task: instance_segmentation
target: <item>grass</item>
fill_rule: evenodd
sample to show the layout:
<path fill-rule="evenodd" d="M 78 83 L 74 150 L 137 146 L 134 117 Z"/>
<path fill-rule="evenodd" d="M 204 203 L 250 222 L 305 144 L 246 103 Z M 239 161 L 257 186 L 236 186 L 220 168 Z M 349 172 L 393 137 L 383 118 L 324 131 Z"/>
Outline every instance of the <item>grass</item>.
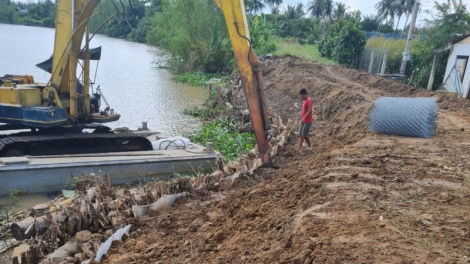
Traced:
<path fill-rule="evenodd" d="M 286 40 L 279 38 L 275 39 L 276 49 L 273 53 L 274 55 L 279 56 L 286 55 L 290 55 L 307 59 L 321 63 L 330 64 L 337 64 L 337 63 L 329 59 L 322 57 L 321 56 L 316 45 L 304 44 L 306 45 L 301 45 L 297 42 L 289 41 L 291 40 Z"/>

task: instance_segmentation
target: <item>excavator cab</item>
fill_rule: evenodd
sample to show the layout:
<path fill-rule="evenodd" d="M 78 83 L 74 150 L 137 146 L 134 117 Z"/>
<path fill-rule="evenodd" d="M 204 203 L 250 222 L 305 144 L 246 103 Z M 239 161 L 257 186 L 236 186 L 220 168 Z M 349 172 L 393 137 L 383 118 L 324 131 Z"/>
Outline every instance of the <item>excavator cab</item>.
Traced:
<path fill-rule="evenodd" d="M 118 120 L 120 116 L 111 109 L 99 87 L 91 94 L 90 71 L 90 61 L 99 54 L 98 50 L 89 48 L 90 37 L 88 31 L 88 24 L 93 12 L 100 0 L 59 0 L 57 4 L 56 29 L 53 56 L 37 66 L 51 73 L 51 78 L 47 85 L 35 84 L 32 76 L 6 76 L 0 79 L 0 123 L 7 123 L 8 128 L 30 128 L 34 136 L 17 135 L 4 137 L 0 136 L 0 155 L 35 154 L 88 153 L 102 151 L 149 150 L 153 147 L 147 139 L 129 135 L 115 135 L 106 129 L 98 129 L 99 133 L 90 136 L 84 133 L 76 133 L 91 123 L 104 123 Z M 243 0 L 214 0 L 224 14 L 232 46 L 255 133 L 259 152 L 264 166 L 271 166 L 268 141 L 270 127 L 266 109 L 261 72 L 261 64 L 251 45 Z M 81 79 L 77 79 L 77 68 L 79 60 L 83 61 Z M 43 133 L 39 136 L 32 131 L 52 131 L 53 136 Z M 99 111 L 102 99 L 107 105 L 104 111 Z M 95 147 L 101 142 L 110 142 L 110 144 L 102 147 Z M 48 146 L 58 145 L 58 149 L 48 149 Z M 69 150 L 65 150 L 65 145 L 74 145 Z M 132 144 L 123 145 L 118 142 L 132 142 Z M 72 136 L 69 131 L 75 132 Z M 85 44 L 82 49 L 83 39 Z"/>

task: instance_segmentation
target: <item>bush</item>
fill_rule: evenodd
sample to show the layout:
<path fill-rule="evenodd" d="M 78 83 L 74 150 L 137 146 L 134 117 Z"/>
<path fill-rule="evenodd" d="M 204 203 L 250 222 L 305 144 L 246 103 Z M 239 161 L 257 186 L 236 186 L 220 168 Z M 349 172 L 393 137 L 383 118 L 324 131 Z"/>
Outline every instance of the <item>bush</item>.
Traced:
<path fill-rule="evenodd" d="M 313 36 L 309 36 L 307 39 L 307 43 L 311 45 L 314 45 L 316 41 L 315 37 Z"/>
<path fill-rule="evenodd" d="M 244 153 L 252 149 L 256 145 L 256 140 L 253 134 L 249 133 L 238 133 L 235 129 L 235 120 L 225 117 L 209 124 L 203 123 L 201 129 L 198 131 L 184 135 L 192 141 L 204 145 L 208 142 L 212 142 L 215 150 L 219 151 L 228 162 L 232 161 Z"/>
<path fill-rule="evenodd" d="M 162 13 L 156 13 L 152 20 L 153 24 L 146 37 L 149 44 L 154 45 L 169 52 L 174 59 L 171 65 L 175 70 L 182 71 L 192 71 L 204 69 L 209 64 L 213 63 L 211 59 L 221 46 L 223 40 L 227 35 L 227 31 L 224 18 L 222 13 L 214 1 L 182 0 L 162 0 Z M 225 61 L 225 56 L 229 56 L 231 53 L 216 53 L 220 61 Z"/>
<path fill-rule="evenodd" d="M 30 18 L 32 17 L 27 16 L 27 17 L 22 18 L 21 24 L 29 26 L 42 26 L 42 21 L 37 20 Z"/>
<path fill-rule="evenodd" d="M 215 74 L 210 74 L 194 71 L 193 72 L 189 71 L 191 72 L 186 72 L 182 74 L 180 74 L 172 79 L 176 82 L 182 83 L 186 83 L 192 86 L 200 87 L 204 87 L 206 86 L 206 82 L 213 78 L 217 77 L 218 78 L 223 78 Z"/>
<path fill-rule="evenodd" d="M 276 49 L 276 43 L 275 45 L 274 41 L 271 41 L 266 43 L 256 50 L 256 53 L 259 55 L 263 55 L 274 52 Z"/>
<path fill-rule="evenodd" d="M 183 113 L 187 115 L 189 115 L 193 116 L 202 120 L 209 120 L 213 118 L 219 114 L 220 112 L 219 108 L 205 108 L 193 107 L 195 108 L 184 109 Z"/>
<path fill-rule="evenodd" d="M 343 19 L 332 25 L 328 32 L 321 38 L 319 45 L 319 51 L 322 56 L 333 60 L 342 64 L 347 64 L 349 65 L 356 61 L 357 59 L 362 53 L 367 40 L 364 32 L 360 28 L 360 12 L 357 11 L 353 16 Z"/>
<path fill-rule="evenodd" d="M 45 18 L 43 21 L 43 26 L 45 27 L 54 28 L 55 26 L 55 20 L 51 18 Z"/>

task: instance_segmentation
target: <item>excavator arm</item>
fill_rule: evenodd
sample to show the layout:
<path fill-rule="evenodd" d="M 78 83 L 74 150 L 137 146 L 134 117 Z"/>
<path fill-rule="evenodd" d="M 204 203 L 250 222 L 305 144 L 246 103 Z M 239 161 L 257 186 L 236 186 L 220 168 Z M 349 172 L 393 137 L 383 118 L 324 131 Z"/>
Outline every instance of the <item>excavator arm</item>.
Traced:
<path fill-rule="evenodd" d="M 247 20 L 246 19 L 245 8 L 243 0 L 214 0 L 222 11 L 224 15 L 237 65 L 248 106 L 261 158 L 264 166 L 271 166 L 271 159 L 269 151 L 269 143 L 268 141 L 270 126 L 266 108 L 261 71 L 261 64 L 257 56 L 251 46 Z"/>
<path fill-rule="evenodd" d="M 105 115 L 99 115 L 98 111 L 91 109 L 90 100 L 91 99 L 90 92 L 89 74 L 90 70 L 90 56 L 88 25 L 89 20 L 93 17 L 92 13 L 95 8 L 99 4 L 100 0 L 66 0 L 58 2 L 56 20 L 56 30 L 52 63 L 51 68 L 51 78 L 47 87 L 43 90 L 42 95 L 45 104 L 55 103 L 57 106 L 66 110 L 67 118 L 67 124 L 70 126 L 94 122 L 103 123 L 118 120 L 120 115 L 112 113 L 108 113 Z M 83 59 L 82 80 L 76 79 L 78 62 L 79 59 Z M 85 40 L 85 47 L 82 49 L 82 40 Z"/>

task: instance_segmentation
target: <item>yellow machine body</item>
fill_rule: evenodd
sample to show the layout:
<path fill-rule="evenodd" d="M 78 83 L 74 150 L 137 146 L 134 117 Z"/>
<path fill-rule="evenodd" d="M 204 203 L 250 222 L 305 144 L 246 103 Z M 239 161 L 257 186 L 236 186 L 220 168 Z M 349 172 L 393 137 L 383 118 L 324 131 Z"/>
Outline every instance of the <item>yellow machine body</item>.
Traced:
<path fill-rule="evenodd" d="M 90 56 L 89 40 L 87 27 L 93 11 L 101 0 L 59 0 L 57 5 L 56 28 L 52 63 L 50 67 L 51 78 L 48 84 L 43 86 L 18 87 L 22 84 L 33 84 L 33 78 L 14 76 L 0 78 L 0 122 L 36 128 L 49 128 L 59 126 L 71 127 L 76 126 L 82 126 L 87 123 L 96 122 L 103 123 L 117 120 L 120 116 L 112 111 L 102 115 L 93 112 L 96 107 L 91 107 L 89 76 Z M 215 0 L 224 15 L 246 98 L 256 136 L 258 147 L 264 165 L 271 165 L 268 139 L 270 129 L 266 110 L 261 71 L 261 65 L 249 42 L 249 33 L 243 0 Z M 82 72 L 83 79 L 77 81 L 77 65 L 80 58 L 84 60 Z M 85 47 L 80 46 L 85 36 Z"/>

